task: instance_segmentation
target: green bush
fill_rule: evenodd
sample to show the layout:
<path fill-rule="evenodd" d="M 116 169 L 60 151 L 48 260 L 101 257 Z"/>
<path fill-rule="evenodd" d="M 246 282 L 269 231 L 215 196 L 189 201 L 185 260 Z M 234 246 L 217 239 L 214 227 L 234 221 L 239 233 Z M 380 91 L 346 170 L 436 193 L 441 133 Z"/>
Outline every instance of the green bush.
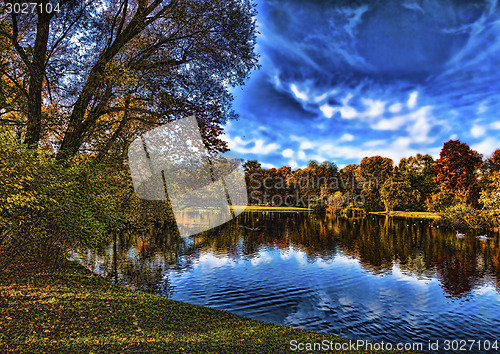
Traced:
<path fill-rule="evenodd" d="M 105 170 L 104 166 L 93 164 L 90 160 L 80 157 L 64 163 L 54 160 L 47 152 L 31 150 L 19 143 L 6 131 L 0 131 L 0 269 L 5 268 L 16 261 L 34 259 L 55 262 L 65 256 L 65 252 L 73 245 L 92 247 L 104 241 L 111 230 L 117 230 L 123 226 L 124 220 L 120 212 L 120 191 L 112 180 L 116 176 Z"/>

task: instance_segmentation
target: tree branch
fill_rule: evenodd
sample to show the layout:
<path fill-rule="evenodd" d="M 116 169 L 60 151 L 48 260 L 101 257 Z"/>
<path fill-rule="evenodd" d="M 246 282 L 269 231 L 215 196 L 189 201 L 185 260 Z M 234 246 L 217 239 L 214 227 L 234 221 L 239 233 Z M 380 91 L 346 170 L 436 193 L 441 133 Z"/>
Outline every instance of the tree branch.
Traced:
<path fill-rule="evenodd" d="M 26 53 L 23 48 L 22 48 L 18 42 L 18 33 L 19 29 L 18 28 L 17 16 L 13 11 L 11 14 L 12 19 L 13 31 L 11 38 L 12 43 L 17 52 L 28 69 L 30 72 L 31 70 L 31 63 Z"/>

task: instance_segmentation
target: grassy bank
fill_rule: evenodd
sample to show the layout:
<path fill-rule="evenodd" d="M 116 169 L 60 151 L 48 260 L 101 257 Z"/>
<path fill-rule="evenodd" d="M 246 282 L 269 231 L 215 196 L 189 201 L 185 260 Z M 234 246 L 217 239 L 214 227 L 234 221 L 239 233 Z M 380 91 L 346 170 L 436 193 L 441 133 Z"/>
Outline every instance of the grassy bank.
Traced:
<path fill-rule="evenodd" d="M 414 218 L 435 219 L 439 219 L 440 215 L 436 213 L 429 212 L 425 212 L 403 211 L 396 211 L 388 212 L 390 213 L 383 211 L 385 212 L 369 212 L 369 214 L 378 215 L 386 215 L 398 217 Z"/>
<path fill-rule="evenodd" d="M 240 206 L 233 206 L 234 209 L 240 211 L 244 208 L 244 211 L 249 212 L 255 211 L 258 212 L 264 211 L 283 212 L 306 212 L 311 210 L 307 208 L 296 207 L 276 206 L 260 206 L 252 205 L 244 207 Z"/>
<path fill-rule="evenodd" d="M 277 353 L 290 352 L 290 341 L 307 342 L 320 342 L 324 340 L 336 342 L 346 342 L 346 340 L 334 336 L 269 324 L 244 318 L 224 312 L 183 303 L 114 285 L 76 264 L 70 263 L 64 271 L 32 271 L 26 270 L 4 274 L 0 278 L 0 352 L 20 352 L 29 353 L 38 352 L 63 353 L 117 352 L 150 353 Z"/>

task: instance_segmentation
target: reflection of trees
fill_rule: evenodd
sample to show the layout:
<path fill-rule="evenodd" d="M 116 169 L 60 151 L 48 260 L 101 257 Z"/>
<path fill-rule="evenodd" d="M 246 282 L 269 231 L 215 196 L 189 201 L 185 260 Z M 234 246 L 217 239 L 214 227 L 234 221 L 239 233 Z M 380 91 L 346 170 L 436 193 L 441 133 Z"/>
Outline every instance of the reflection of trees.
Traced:
<path fill-rule="evenodd" d="M 142 289 L 168 295 L 172 292 L 168 280 L 168 270 L 174 268 L 178 270 L 189 269 L 201 253 L 211 252 L 216 255 L 236 259 L 242 256 L 255 257 L 261 247 L 275 247 L 279 249 L 286 249 L 292 246 L 305 252 L 310 259 L 334 257 L 338 251 L 358 259 L 365 269 L 377 274 L 390 271 L 396 261 L 402 271 L 417 276 L 431 277 L 436 274 L 446 292 L 452 296 L 463 296 L 492 276 L 496 280 L 496 288 L 500 290 L 500 274 L 499 237 L 485 242 L 480 242 L 471 235 L 461 239 L 456 238 L 454 232 L 434 228 L 431 222 L 405 219 L 401 220 L 384 217 L 344 218 L 331 215 L 320 215 L 304 213 L 251 212 L 242 214 L 231 222 L 187 239 L 180 239 L 174 223 L 145 233 L 125 232 L 117 236 L 116 248 L 109 246 L 87 255 L 88 264 L 92 262 L 94 271 L 99 265 L 108 270 L 107 277 L 111 280 L 118 280 Z"/>
<path fill-rule="evenodd" d="M 443 259 L 442 262 L 436 264 L 436 268 L 437 274 L 445 291 L 452 296 L 459 297 L 469 293 L 478 283 L 479 281 L 475 274 L 474 264 L 469 264 L 461 262 L 457 257 L 452 256 L 452 257 Z M 475 263 L 472 259 L 470 263 Z"/>

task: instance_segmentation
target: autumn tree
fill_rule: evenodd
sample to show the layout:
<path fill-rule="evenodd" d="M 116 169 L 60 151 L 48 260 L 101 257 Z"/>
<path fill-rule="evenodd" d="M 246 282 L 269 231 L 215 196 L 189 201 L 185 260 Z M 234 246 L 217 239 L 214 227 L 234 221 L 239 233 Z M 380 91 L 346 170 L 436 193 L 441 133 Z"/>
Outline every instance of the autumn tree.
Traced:
<path fill-rule="evenodd" d="M 24 14 L 6 13 L 3 4 L 0 16 L 0 44 L 4 49 L 1 55 L 0 73 L 2 82 L 8 82 L 20 99 L 20 107 L 14 107 L 4 100 L 1 108 L 10 113 L 2 116 L 2 122 L 13 122 L 21 131 L 24 143 L 34 147 L 47 143 L 55 148 L 59 159 L 75 156 L 80 150 L 100 154 L 101 159 L 110 151 L 123 158 L 128 144 L 140 133 L 178 118 L 195 114 L 207 147 L 220 151 L 226 150 L 226 144 L 218 138 L 224 122 L 237 116 L 231 108 L 232 96 L 227 88 L 243 84 L 251 70 L 257 67 L 257 56 L 255 52 L 255 6 L 248 0 L 195 0 L 187 1 L 169 0 L 118 0 L 98 1 L 51 0 L 52 6 L 58 5 L 60 12 L 41 12 L 37 5 L 36 12 Z M 49 0 L 38 0 L 38 4 L 47 4 Z"/>
<path fill-rule="evenodd" d="M 423 211 L 426 207 L 425 201 L 437 192 L 437 186 L 434 180 L 435 175 L 434 166 L 434 159 L 429 155 L 416 154 L 418 155 L 407 158 L 402 158 L 399 164 L 394 171 L 394 177 L 401 182 L 408 182 L 411 187 L 410 188 L 418 192 L 418 198 L 415 196 L 411 198 L 402 199 L 399 207 L 403 209 L 407 209 Z"/>
<path fill-rule="evenodd" d="M 344 193 L 350 192 L 350 194 L 355 194 L 357 190 L 359 192 L 357 180 L 356 179 L 359 175 L 359 165 L 355 164 L 349 164 L 340 170 L 338 176 L 338 189 Z"/>
<path fill-rule="evenodd" d="M 379 156 L 374 156 L 372 157 L 366 157 L 362 159 L 359 168 L 359 179 L 364 185 L 362 192 L 366 199 L 366 208 L 369 210 L 379 210 L 383 207 L 380 197 L 380 188 L 388 178 L 392 176 L 393 170 L 393 160 Z"/>
<path fill-rule="evenodd" d="M 247 160 L 243 165 L 244 172 L 245 174 L 245 178 L 249 200 L 249 204 L 255 204 L 258 200 L 262 200 L 263 188 L 264 169 L 262 168 L 260 163 L 256 160 Z"/>
<path fill-rule="evenodd" d="M 491 157 L 486 161 L 488 168 L 490 172 L 500 171 L 500 149 L 496 149 L 498 150 L 495 150 Z"/>
<path fill-rule="evenodd" d="M 483 215 L 489 219 L 495 227 L 500 228 L 500 171 L 493 171 L 489 177 L 489 183 L 486 188 L 482 189 L 479 201 L 483 206 Z"/>
<path fill-rule="evenodd" d="M 404 180 L 399 180 L 395 177 L 389 177 L 380 188 L 380 195 L 381 199 L 384 204 L 386 212 L 390 212 L 394 210 L 398 207 L 401 209 L 407 205 L 408 201 L 420 199 L 420 192 L 412 186 L 411 182 L 408 179 Z"/>
<path fill-rule="evenodd" d="M 450 140 L 444 144 L 440 154 L 440 158 L 435 161 L 435 170 L 436 174 L 435 181 L 439 184 L 446 190 L 454 194 L 461 202 L 470 204 L 474 207 L 478 207 L 478 201 L 480 189 L 478 183 L 478 169 L 482 163 L 482 155 L 475 151 L 470 149 L 468 145 L 457 140 Z"/>

